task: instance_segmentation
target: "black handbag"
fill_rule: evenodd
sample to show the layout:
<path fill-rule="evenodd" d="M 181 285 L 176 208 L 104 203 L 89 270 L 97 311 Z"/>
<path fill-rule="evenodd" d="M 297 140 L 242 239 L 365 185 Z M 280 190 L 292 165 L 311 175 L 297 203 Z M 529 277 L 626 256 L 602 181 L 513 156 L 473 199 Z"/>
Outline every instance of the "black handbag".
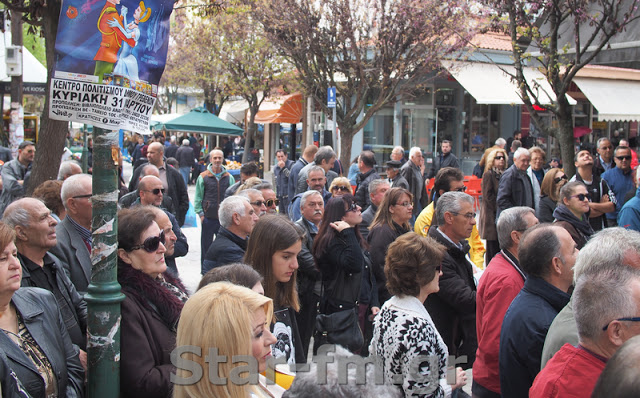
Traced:
<path fill-rule="evenodd" d="M 317 351 L 317 347 L 326 344 L 338 344 L 353 352 L 360 350 L 364 343 L 364 338 L 358 322 L 358 307 L 344 310 L 327 315 L 323 314 L 316 315 L 316 332 L 314 336 L 314 351 Z"/>

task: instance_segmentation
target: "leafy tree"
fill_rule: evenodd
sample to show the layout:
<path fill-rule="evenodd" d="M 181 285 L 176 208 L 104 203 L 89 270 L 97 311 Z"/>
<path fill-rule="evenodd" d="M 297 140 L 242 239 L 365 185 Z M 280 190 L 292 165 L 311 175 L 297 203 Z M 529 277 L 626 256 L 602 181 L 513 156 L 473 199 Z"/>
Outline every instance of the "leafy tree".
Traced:
<path fill-rule="evenodd" d="M 465 1 L 411 0 L 258 0 L 256 17 L 261 23 L 269 39 L 278 49 L 281 54 L 295 66 L 297 75 L 307 94 L 313 97 L 326 114 L 331 115 L 332 111 L 327 106 L 327 88 L 333 86 L 337 88 L 338 103 L 336 114 L 341 137 L 341 162 L 349 165 L 353 137 L 380 108 L 397 100 L 400 95 L 410 96 L 418 87 L 426 83 L 429 76 L 434 76 L 440 59 L 454 53 L 460 49 L 468 35 L 468 12 Z"/>
<path fill-rule="evenodd" d="M 519 87 L 519 93 L 536 126 L 547 134 L 558 137 L 565 171 L 569 175 L 575 174 L 572 110 L 566 96 L 571 83 L 577 72 L 592 61 L 605 48 L 610 39 L 623 30 L 633 21 L 639 18 L 637 10 L 639 0 L 489 0 L 485 2 L 494 9 L 493 24 L 506 30 L 512 39 L 515 71 L 513 76 Z M 539 85 L 532 83 L 525 78 L 524 69 L 526 65 L 535 65 L 544 73 L 556 99 L 551 105 L 545 104 L 549 94 L 540 89 Z M 557 127 L 546 125 L 543 121 L 540 111 L 535 109 L 534 105 L 552 112 L 557 119 Z"/>

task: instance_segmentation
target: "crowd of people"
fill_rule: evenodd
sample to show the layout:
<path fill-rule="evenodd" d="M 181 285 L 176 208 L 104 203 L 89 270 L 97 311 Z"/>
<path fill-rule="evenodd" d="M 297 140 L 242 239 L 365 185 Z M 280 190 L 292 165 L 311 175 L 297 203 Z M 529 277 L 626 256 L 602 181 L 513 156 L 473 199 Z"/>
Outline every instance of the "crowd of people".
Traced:
<path fill-rule="evenodd" d="M 466 178 L 448 140 L 428 169 L 421 148 L 394 148 L 385 168 L 377 168 L 375 152 L 364 150 L 345 173 L 332 147 L 309 145 L 295 162 L 282 150 L 277 150 L 272 182 L 261 178 L 256 162 L 243 163 L 237 180 L 227 169 L 225 148 L 213 148 L 199 169 L 189 137 L 178 147 L 175 139 L 157 135 L 132 146 L 134 171 L 128 185 L 121 178 L 118 217 L 117 278 L 125 297 L 121 305 L 120 340 L 121 397 L 241 397 L 376 396 L 466 397 L 467 371 L 471 369 L 473 397 L 623 396 L 638 386 L 628 381 L 638 376 L 630 361 L 637 361 L 640 312 L 640 190 L 629 146 L 623 139 L 615 150 L 607 138 L 598 139 L 597 155 L 581 149 L 575 154 L 576 175 L 569 179 L 561 167 L 547 164 L 545 151 L 539 147 L 523 148 L 521 141 L 498 139 L 484 154 L 473 174 L 482 179 L 480 203 L 466 192 Z M 2 169 L 0 241 L 0 379 L 3 396 L 30 397 L 84 396 L 87 365 L 87 294 L 92 276 L 92 178 L 73 161 L 62 162 L 57 181 L 47 181 L 26 197 L 23 187 L 36 147 L 27 141 Z M 196 184 L 192 205 L 201 226 L 200 283 L 196 292 L 190 292 L 181 281 L 176 259 L 189 253 L 189 243 L 182 230 L 190 207 L 188 184 Z M 340 361 L 355 363 L 354 369 L 340 368 Z"/>

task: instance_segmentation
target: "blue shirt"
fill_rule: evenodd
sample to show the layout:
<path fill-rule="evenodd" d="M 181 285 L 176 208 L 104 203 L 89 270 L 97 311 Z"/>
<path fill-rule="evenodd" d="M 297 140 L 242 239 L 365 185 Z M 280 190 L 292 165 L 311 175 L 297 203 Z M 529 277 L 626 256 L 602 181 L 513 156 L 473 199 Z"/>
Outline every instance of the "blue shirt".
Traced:
<path fill-rule="evenodd" d="M 636 195 L 626 203 L 624 205 L 620 211 L 618 215 L 618 226 L 633 230 L 640 232 L 640 187 L 636 191 Z"/>
<path fill-rule="evenodd" d="M 623 205 L 623 201 L 626 194 L 636 188 L 633 182 L 631 170 L 626 173 L 624 173 L 620 168 L 616 167 L 606 171 L 601 176 L 607 183 L 617 199 L 616 205 L 616 209 L 614 212 L 606 213 L 606 218 L 616 220 L 619 212 Z"/>

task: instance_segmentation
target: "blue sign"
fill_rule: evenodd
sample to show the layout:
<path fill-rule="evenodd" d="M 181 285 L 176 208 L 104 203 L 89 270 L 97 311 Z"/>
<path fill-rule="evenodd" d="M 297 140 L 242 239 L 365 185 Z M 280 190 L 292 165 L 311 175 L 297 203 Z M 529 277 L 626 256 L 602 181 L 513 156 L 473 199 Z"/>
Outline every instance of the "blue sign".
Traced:
<path fill-rule="evenodd" d="M 335 108 L 336 106 L 336 87 L 328 87 L 328 91 L 327 93 L 328 97 L 327 102 L 327 107 L 330 108 Z"/>

